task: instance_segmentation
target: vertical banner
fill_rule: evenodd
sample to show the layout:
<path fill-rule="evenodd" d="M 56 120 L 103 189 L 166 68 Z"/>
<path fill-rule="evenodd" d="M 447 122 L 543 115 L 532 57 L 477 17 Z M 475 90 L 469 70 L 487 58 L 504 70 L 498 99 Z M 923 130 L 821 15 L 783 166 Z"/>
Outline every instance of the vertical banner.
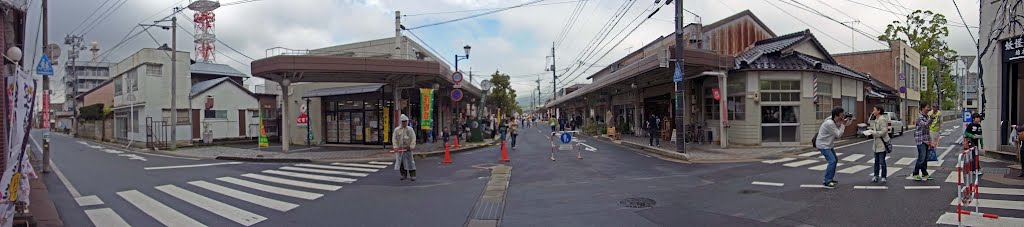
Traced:
<path fill-rule="evenodd" d="M 18 69 L 15 76 L 7 78 L 7 83 L 9 106 L 9 122 L 5 122 L 10 126 L 7 147 L 7 161 L 0 184 L 3 188 L 2 193 L 2 201 L 0 201 L 0 225 L 9 227 L 12 223 L 16 203 L 23 203 L 28 206 L 29 200 L 29 186 L 26 178 L 38 178 L 28 160 L 27 147 L 29 143 L 29 132 L 31 128 L 33 108 L 35 104 L 36 87 L 35 83 L 30 75 Z"/>
<path fill-rule="evenodd" d="M 263 109 L 259 110 L 259 119 L 260 123 L 259 124 L 260 130 L 260 134 L 258 140 L 258 147 L 269 147 L 269 142 L 266 134 L 263 120 L 262 115 L 262 110 Z"/>
<path fill-rule="evenodd" d="M 420 89 L 421 97 L 421 104 L 420 102 L 421 110 L 421 121 L 420 125 L 422 130 L 431 130 L 432 117 L 431 113 L 433 108 L 432 104 L 433 98 L 433 89 L 422 88 Z"/>
<path fill-rule="evenodd" d="M 383 142 L 386 143 L 390 142 L 390 137 L 391 139 L 390 133 L 392 129 L 390 123 L 391 116 L 391 111 L 389 107 L 384 107 L 382 112 L 383 116 L 381 117 L 382 122 Z"/>

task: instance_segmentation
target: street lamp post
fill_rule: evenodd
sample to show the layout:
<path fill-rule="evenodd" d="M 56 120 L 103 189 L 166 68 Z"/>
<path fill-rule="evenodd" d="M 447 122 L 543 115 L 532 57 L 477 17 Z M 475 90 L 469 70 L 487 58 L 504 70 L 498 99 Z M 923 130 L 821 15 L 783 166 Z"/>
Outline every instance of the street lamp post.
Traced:
<path fill-rule="evenodd" d="M 469 59 L 470 49 L 471 51 L 471 46 L 467 45 L 463 47 L 465 55 L 461 56 L 456 54 L 455 57 L 455 71 L 459 73 L 458 63 L 460 60 L 464 60 Z M 461 118 L 461 110 L 457 105 L 456 110 L 457 110 L 456 121 L 457 122 L 462 119 Z M 456 141 L 460 138 L 456 137 Z M 470 84 L 472 84 L 472 81 L 470 81 Z M 467 137 L 467 141 L 469 141 L 468 139 Z"/>

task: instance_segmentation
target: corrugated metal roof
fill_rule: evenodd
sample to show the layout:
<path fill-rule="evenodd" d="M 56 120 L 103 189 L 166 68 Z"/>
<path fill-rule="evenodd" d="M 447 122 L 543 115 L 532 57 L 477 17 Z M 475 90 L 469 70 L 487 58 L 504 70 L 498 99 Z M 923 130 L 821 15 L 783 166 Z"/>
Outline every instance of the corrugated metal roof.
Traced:
<path fill-rule="evenodd" d="M 191 88 L 190 96 L 193 96 L 200 93 L 205 91 L 229 79 L 228 77 L 222 77 L 220 78 L 214 79 L 201 82 L 194 84 Z"/>
<path fill-rule="evenodd" d="M 215 75 L 229 76 L 234 77 L 248 77 L 247 75 L 237 70 L 230 66 L 222 64 L 209 63 L 201 62 L 197 62 L 192 64 L 190 68 L 192 73 L 208 74 Z"/>
<path fill-rule="evenodd" d="M 385 85 L 383 84 L 372 84 L 368 85 L 362 85 L 341 87 L 337 87 L 317 89 L 307 92 L 302 98 L 311 97 L 333 96 L 338 95 L 353 94 L 366 93 L 378 91 Z"/>

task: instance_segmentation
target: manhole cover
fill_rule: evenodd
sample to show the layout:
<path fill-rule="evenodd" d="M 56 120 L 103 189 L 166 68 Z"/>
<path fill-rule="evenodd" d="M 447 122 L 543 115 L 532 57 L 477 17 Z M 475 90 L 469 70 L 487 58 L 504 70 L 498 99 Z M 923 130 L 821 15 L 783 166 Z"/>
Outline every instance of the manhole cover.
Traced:
<path fill-rule="evenodd" d="M 656 203 L 656 201 L 652 199 L 648 198 L 640 197 L 636 197 L 634 198 L 628 198 L 620 201 L 619 203 L 625 207 L 634 208 L 646 208 L 653 207 Z"/>

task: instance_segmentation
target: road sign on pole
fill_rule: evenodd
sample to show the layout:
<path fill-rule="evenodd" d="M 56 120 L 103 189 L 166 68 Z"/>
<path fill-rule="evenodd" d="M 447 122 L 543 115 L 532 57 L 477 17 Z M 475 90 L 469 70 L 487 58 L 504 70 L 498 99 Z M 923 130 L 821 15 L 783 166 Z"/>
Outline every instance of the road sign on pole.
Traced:
<path fill-rule="evenodd" d="M 964 109 L 962 112 L 962 118 L 964 123 L 969 123 L 973 122 L 972 115 L 971 111 L 968 109 Z"/>
<path fill-rule="evenodd" d="M 453 89 L 450 94 L 451 101 L 452 100 L 457 102 L 460 101 L 463 97 L 463 91 L 462 93 L 461 89 Z"/>
<path fill-rule="evenodd" d="M 455 84 L 458 84 L 462 82 L 463 78 L 463 74 L 460 72 L 454 72 L 451 77 L 451 78 Z"/>
<path fill-rule="evenodd" d="M 42 75 L 46 76 L 50 76 L 54 75 L 54 73 L 52 65 L 48 56 L 44 53 L 41 58 L 36 67 L 36 73 Z"/>

